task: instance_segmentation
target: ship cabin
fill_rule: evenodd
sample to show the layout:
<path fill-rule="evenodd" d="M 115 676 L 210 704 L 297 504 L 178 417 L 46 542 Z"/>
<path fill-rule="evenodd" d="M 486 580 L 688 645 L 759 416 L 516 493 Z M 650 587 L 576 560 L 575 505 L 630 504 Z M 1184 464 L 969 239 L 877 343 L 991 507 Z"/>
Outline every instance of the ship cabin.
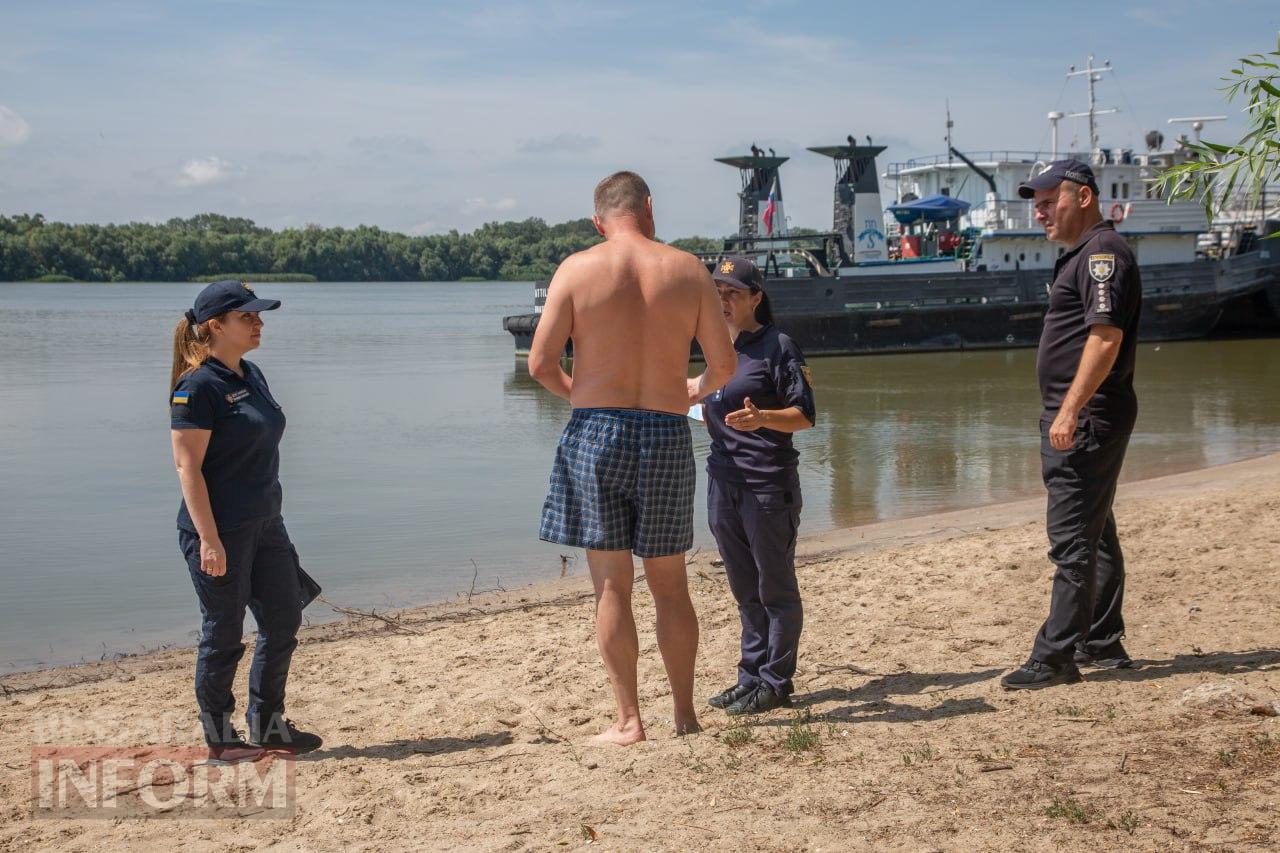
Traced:
<path fill-rule="evenodd" d="M 1099 184 L 1101 210 L 1130 241 L 1142 265 L 1190 262 L 1196 258 L 1197 237 L 1209 228 L 1202 205 L 1189 201 L 1165 202 L 1148 182 L 1162 169 L 1187 158 L 1185 149 L 1137 153 L 1131 150 L 1101 148 L 1092 153 L 1064 153 L 1056 157 L 1018 151 L 956 152 L 891 164 L 882 176 L 894 186 L 897 200 L 886 212 L 886 229 L 899 231 L 894 260 L 958 266 L 965 269 L 1006 270 L 1051 268 L 1063 248 L 1049 243 L 1035 220 L 1031 202 L 1018 197 L 1017 186 L 1054 159 L 1072 157 L 1091 164 Z"/>

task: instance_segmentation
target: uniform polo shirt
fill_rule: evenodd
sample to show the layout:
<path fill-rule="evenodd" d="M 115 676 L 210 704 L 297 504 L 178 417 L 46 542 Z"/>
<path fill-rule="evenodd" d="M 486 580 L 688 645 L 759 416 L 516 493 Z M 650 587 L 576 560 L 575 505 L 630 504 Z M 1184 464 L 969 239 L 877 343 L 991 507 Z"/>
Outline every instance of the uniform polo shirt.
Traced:
<path fill-rule="evenodd" d="M 202 469 L 218 531 L 228 530 L 246 523 L 279 516 L 283 492 L 279 480 L 279 444 L 285 428 L 285 415 L 271 394 L 261 370 L 250 361 L 241 360 L 244 378 L 212 356 L 199 367 L 181 378 L 171 397 L 171 428 L 211 430 L 211 434 Z M 196 532 L 184 499 L 178 513 L 178 528 Z"/>
<path fill-rule="evenodd" d="M 723 422 L 727 415 L 744 407 L 744 399 L 748 397 L 757 408 L 774 410 L 797 406 L 813 424 L 816 418 L 814 397 L 803 355 L 797 345 L 773 325 L 766 325 L 753 332 L 741 332 L 734 344 L 737 355 L 737 369 L 731 380 L 721 389 L 704 401 L 704 414 L 711 440 L 707 474 L 721 481 L 741 484 L 759 491 L 782 492 L 798 489 L 798 452 L 793 448 L 792 433 L 764 429 L 747 432 L 735 430 Z"/>
<path fill-rule="evenodd" d="M 1046 421 L 1054 419 L 1077 372 L 1090 328 L 1096 325 L 1115 326 L 1124 332 L 1118 355 L 1108 374 L 1082 411 L 1101 429 L 1131 429 L 1136 418 L 1137 402 L 1133 384 L 1142 293 L 1138 266 L 1128 242 L 1115 231 L 1112 221 L 1104 220 L 1087 231 L 1077 244 L 1057 260 L 1037 356 L 1037 371 Z"/>

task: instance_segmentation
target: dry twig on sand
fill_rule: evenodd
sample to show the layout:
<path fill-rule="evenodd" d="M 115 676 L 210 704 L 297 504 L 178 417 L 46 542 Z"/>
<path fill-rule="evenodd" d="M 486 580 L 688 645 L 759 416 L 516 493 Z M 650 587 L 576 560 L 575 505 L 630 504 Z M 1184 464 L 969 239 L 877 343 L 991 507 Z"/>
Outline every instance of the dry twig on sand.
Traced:
<path fill-rule="evenodd" d="M 378 613 L 374 610 L 365 611 L 355 608 L 340 606 L 320 595 L 317 600 L 327 605 L 336 612 L 353 618 L 378 620 L 395 630 L 411 634 L 421 634 L 421 632 L 405 624 L 402 616 L 390 616 Z"/>

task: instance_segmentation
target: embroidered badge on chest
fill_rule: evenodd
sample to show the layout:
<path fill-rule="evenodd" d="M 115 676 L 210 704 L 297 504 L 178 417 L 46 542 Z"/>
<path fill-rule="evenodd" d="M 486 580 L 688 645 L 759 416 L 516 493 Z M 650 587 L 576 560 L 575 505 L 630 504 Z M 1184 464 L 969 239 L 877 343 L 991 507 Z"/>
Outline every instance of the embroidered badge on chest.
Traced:
<path fill-rule="evenodd" d="M 229 404 L 233 404 L 250 396 L 251 392 L 247 389 L 240 389 L 240 390 L 226 394 L 224 398 Z"/>
<path fill-rule="evenodd" d="M 1091 254 L 1088 259 L 1088 269 L 1091 276 L 1096 282 L 1104 282 L 1110 280 L 1114 272 L 1115 266 L 1115 255 L 1110 253 L 1103 254 Z"/>

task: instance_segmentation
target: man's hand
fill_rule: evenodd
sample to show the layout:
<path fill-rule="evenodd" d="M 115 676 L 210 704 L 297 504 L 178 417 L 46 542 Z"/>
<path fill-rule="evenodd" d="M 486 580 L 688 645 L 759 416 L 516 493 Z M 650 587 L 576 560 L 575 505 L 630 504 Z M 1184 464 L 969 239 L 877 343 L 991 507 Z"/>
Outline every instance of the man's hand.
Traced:
<path fill-rule="evenodd" d="M 225 575 L 227 570 L 225 549 L 219 539 L 212 540 L 201 540 L 200 552 L 201 558 L 201 570 L 206 574 L 213 577 L 221 577 Z"/>
<path fill-rule="evenodd" d="M 725 419 L 726 425 L 736 430 L 748 432 L 757 430 L 765 426 L 765 414 L 752 403 L 749 397 L 744 399 L 744 408 L 728 414 Z"/>
<path fill-rule="evenodd" d="M 1078 423 L 1078 412 L 1062 408 L 1051 425 L 1049 432 L 1050 443 L 1055 450 L 1064 451 L 1071 449 L 1075 441 L 1075 435 Z"/>

